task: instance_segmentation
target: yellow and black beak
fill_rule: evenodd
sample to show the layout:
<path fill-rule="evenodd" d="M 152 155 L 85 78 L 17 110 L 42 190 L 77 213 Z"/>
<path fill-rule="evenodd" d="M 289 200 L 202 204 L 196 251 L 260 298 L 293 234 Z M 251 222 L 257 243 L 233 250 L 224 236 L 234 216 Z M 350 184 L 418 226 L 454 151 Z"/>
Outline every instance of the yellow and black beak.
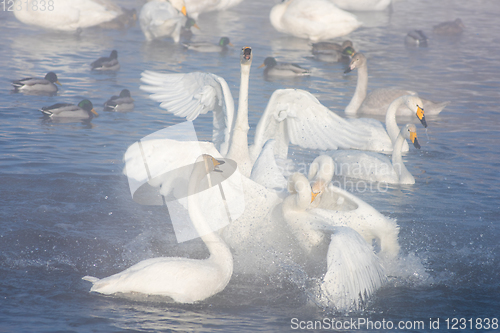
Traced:
<path fill-rule="evenodd" d="M 312 192 L 311 193 L 311 204 L 315 199 L 321 192 L 316 192 L 318 193 Z"/>
<path fill-rule="evenodd" d="M 415 148 L 420 149 L 421 147 L 417 139 L 417 133 L 414 131 L 410 131 L 410 139 L 412 142 Z"/>
<path fill-rule="evenodd" d="M 185 6 L 184 5 L 181 9 L 182 14 L 185 16 L 187 16 L 187 11 Z"/>
<path fill-rule="evenodd" d="M 212 162 L 214 166 L 214 170 L 212 171 L 219 172 L 223 172 L 223 171 L 217 168 L 220 164 L 221 165 L 225 163 L 223 160 L 218 160 L 213 157 L 212 158 Z"/>
<path fill-rule="evenodd" d="M 422 125 L 426 128 L 427 128 L 427 124 L 426 122 L 424 113 L 424 109 L 417 105 L 417 112 L 416 114 Z"/>

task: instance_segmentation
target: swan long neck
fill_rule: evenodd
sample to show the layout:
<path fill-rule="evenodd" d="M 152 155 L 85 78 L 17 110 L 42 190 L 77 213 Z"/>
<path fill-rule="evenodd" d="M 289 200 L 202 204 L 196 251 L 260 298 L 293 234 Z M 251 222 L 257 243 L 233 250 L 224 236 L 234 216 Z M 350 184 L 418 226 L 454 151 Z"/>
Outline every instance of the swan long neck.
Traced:
<path fill-rule="evenodd" d="M 227 157 L 236 161 L 240 171 L 244 176 L 249 177 L 251 173 L 252 164 L 250 158 L 248 146 L 248 133 L 249 129 L 248 116 L 248 94 L 249 86 L 250 64 L 241 64 L 241 70 L 240 89 L 239 94 L 238 109 L 235 124 L 231 138 L 231 141 Z"/>
<path fill-rule="evenodd" d="M 392 157 L 392 164 L 395 171 L 398 174 L 400 182 L 402 178 L 407 176 L 408 174 L 411 175 L 404 164 L 402 158 L 402 152 L 403 144 L 405 141 L 405 139 L 401 133 L 397 136 L 396 142 L 394 143 Z"/>
<path fill-rule="evenodd" d="M 352 98 L 345 110 L 345 113 L 352 114 L 356 114 L 361 105 L 365 99 L 367 94 L 368 78 L 368 74 L 367 67 L 366 63 L 357 68 L 358 74 L 356 89 Z"/>
<path fill-rule="evenodd" d="M 227 268 L 232 270 L 233 264 L 233 257 L 228 247 L 216 231 L 213 231 L 206 233 L 208 226 L 204 217 L 207 212 L 202 210 L 199 204 L 199 198 L 197 198 L 198 186 L 203 179 L 208 175 L 204 163 L 197 162 L 191 175 L 188 186 L 188 211 L 192 222 L 199 234 L 204 235 L 200 237 L 206 245 L 210 253 L 209 259 L 221 265 L 221 267 Z"/>
<path fill-rule="evenodd" d="M 397 124 L 396 118 L 396 114 L 398 109 L 404 102 L 404 98 L 398 98 L 392 102 L 389 106 L 386 113 L 385 121 L 386 125 L 386 129 L 394 146 L 400 133 L 400 129 Z M 404 143 L 404 137 L 403 140 Z"/>

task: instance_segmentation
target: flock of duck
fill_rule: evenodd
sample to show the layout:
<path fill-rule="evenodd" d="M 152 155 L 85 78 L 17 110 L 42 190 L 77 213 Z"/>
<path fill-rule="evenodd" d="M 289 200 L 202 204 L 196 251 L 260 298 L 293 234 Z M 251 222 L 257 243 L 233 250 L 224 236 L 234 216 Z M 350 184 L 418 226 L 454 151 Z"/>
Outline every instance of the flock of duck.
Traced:
<path fill-rule="evenodd" d="M 351 101 L 345 110 L 346 114 L 385 114 L 385 124 L 371 118 L 348 119 L 341 117 L 323 105 L 310 92 L 299 89 L 278 89 L 272 95 L 257 125 L 252 146 L 248 142 L 248 102 L 250 69 L 253 57 L 251 47 L 243 47 L 240 56 L 240 88 L 237 109 L 225 78 L 209 73 L 168 74 L 149 71 L 141 73 L 142 90 L 169 112 L 190 121 L 209 111 L 213 112 L 213 142 L 198 142 L 202 155 L 190 148 L 192 142 L 165 139 L 160 143 L 179 153 L 174 156 L 162 156 L 160 151 L 145 146 L 141 156 L 125 153 L 127 165 L 139 165 L 146 155 L 151 166 L 172 170 L 188 165 L 195 165 L 186 182 L 188 216 L 210 252 L 209 258 L 202 260 L 174 257 L 163 257 L 144 260 L 121 272 L 102 279 L 89 276 L 82 278 L 93 283 L 91 291 L 103 294 L 134 293 L 168 296 L 176 302 L 191 303 L 204 300 L 224 290 L 235 271 L 246 273 L 279 270 L 280 263 L 291 261 L 315 277 L 314 302 L 341 310 L 357 309 L 388 280 L 384 265 L 399 258 L 398 224 L 355 195 L 332 184 L 334 175 L 393 184 L 414 184 L 416 180 L 404 165 L 402 154 L 410 150 L 408 140 L 418 149 L 417 126 L 411 123 L 398 127 L 397 116 L 414 116 L 427 128 L 425 114 L 439 114 L 449 102 L 437 103 L 420 98 L 416 92 L 396 89 L 377 89 L 368 94 L 367 58 L 355 50 L 351 40 L 339 44 L 323 41 L 350 33 L 361 24 L 352 13 L 342 10 L 386 10 L 392 0 L 286 0 L 272 8 L 269 19 L 276 30 L 313 41 L 312 54 L 321 61 L 351 60 L 346 72 L 357 70 L 357 86 Z M 139 14 L 140 26 L 147 40 L 170 37 L 176 42 L 180 41 L 182 30 L 196 26 L 194 20 L 204 11 L 226 9 L 243 1 L 154 0 L 145 4 Z M 228 159 L 237 163 L 244 195 L 245 211 L 221 230 L 206 232 L 207 216 L 214 209 L 197 199 L 201 181 L 216 173 L 225 173 L 220 168 Z M 61 103 L 40 109 L 48 117 L 72 117 L 90 119 L 97 114 L 88 99 L 76 105 Z M 312 161 L 307 175 L 293 171 L 293 162 L 287 158 L 290 143 L 303 148 L 328 151 Z M 55 93 L 59 82 L 55 73 L 51 72 L 42 79 L 29 78 L 12 82 L 17 91 Z M 280 63 L 269 57 L 264 60 L 265 75 L 284 76 L 312 75 L 309 71 L 294 64 Z M 105 110 L 131 111 L 135 103 L 127 90 L 105 102 Z M 231 42 L 224 36 L 218 44 L 186 43 L 186 48 L 201 52 L 222 52 Z M 108 56 L 91 63 L 91 70 L 119 70 L 118 54 L 115 50 Z M 149 182 L 160 188 L 163 196 L 177 193 L 175 179 L 154 179 Z M 459 19 L 435 27 L 435 33 L 454 34 L 453 27 L 463 28 L 463 23 Z M 424 32 L 411 31 L 404 42 L 423 46 Z M 15 12 L 21 22 L 42 25 L 45 20 L 28 18 Z M 59 29 L 75 31 L 87 27 L 74 21 Z M 320 31 L 307 18 L 324 23 L 325 31 Z M 74 4 L 95 6 L 94 0 L 77 0 Z M 124 170 L 129 179 L 135 177 L 134 168 Z M 111 8 L 128 17 L 130 12 Z M 69 1 L 63 5 L 73 9 Z"/>

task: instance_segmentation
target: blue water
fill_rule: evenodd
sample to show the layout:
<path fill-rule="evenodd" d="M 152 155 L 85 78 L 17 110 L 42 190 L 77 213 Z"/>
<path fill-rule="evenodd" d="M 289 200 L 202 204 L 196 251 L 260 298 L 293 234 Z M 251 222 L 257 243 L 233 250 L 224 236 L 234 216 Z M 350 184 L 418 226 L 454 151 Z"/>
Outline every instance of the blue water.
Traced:
<path fill-rule="evenodd" d="M 456 1 L 397 1 L 391 13 L 358 13 L 365 26 L 349 35 L 356 49 L 364 52 L 369 60 L 370 89 L 397 86 L 418 91 L 424 98 L 452 103 L 438 116 L 428 118 L 429 129 L 417 128 L 422 150 L 412 149 L 405 157 L 406 164 L 417 180 L 413 186 L 390 186 L 386 192 L 354 191 L 364 200 L 399 223 L 403 265 L 360 311 L 343 315 L 310 303 L 309 289 L 292 274 L 281 273 L 272 276 L 235 274 L 224 291 L 196 305 L 178 305 L 157 297 L 106 297 L 89 293 L 90 283 L 80 280 L 83 275 L 108 276 L 150 257 L 184 255 L 203 257 L 205 253 L 199 241 L 177 244 L 168 217 L 162 207 L 141 206 L 132 202 L 123 168 L 123 155 L 128 146 L 148 134 L 182 121 L 164 112 L 138 88 L 140 73 L 146 69 L 168 72 L 208 71 L 224 77 L 237 98 L 239 75 L 239 49 L 251 45 L 254 56 L 249 95 L 250 138 L 273 90 L 280 88 L 300 88 L 310 91 L 324 104 L 340 114 L 353 94 L 357 74 L 343 75 L 344 64 L 328 64 L 312 60 L 308 42 L 279 34 L 269 24 L 268 13 L 275 1 L 247 0 L 229 11 L 202 15 L 194 39 L 218 40 L 221 35 L 228 36 L 236 47 L 224 55 L 190 53 L 168 40 L 146 43 L 138 26 L 125 31 L 89 29 L 80 36 L 47 32 L 19 23 L 11 13 L 0 11 L 3 36 L 0 40 L 0 227 L 0 332 L 153 332 L 162 331 L 279 332 L 307 326 L 307 321 L 366 319 L 375 322 L 372 331 L 384 331 L 382 321 L 411 323 L 422 321 L 424 326 L 406 331 L 436 331 L 429 321 L 439 319 L 439 330 L 466 327 L 461 331 L 474 331 L 477 318 L 482 322 L 499 317 L 500 301 L 499 229 L 500 199 L 498 171 L 500 167 L 499 125 L 500 79 L 500 41 L 494 28 L 500 9 L 496 2 L 484 0 Z M 58 102 L 77 102 L 88 97 L 101 115 L 90 122 L 58 123 L 44 120 L 38 109 Z M 49 71 L 55 71 L 63 85 L 55 97 L 11 93 L 10 80 L 33 75 L 42 76 Z M 313 76 L 297 80 L 265 80 L 257 66 L 269 55 L 312 69 Z M 432 39 L 432 25 L 460 17 L 466 25 L 465 33 L 457 40 Z M 123 114 L 102 111 L 103 102 L 127 87 L 135 100 L 135 111 Z M 114 49 L 118 50 L 121 69 L 116 73 L 91 73 L 89 63 Z M 409 29 L 423 29 L 431 39 L 427 49 L 406 49 L 402 41 Z M 298 163 L 309 163 L 320 153 L 293 147 L 289 156 Z M 199 139 L 211 139 L 211 119 L 209 114 L 195 121 Z M 122 5 L 139 9 L 143 1 L 126 0 Z M 302 323 L 295 327 L 293 318 Z"/>

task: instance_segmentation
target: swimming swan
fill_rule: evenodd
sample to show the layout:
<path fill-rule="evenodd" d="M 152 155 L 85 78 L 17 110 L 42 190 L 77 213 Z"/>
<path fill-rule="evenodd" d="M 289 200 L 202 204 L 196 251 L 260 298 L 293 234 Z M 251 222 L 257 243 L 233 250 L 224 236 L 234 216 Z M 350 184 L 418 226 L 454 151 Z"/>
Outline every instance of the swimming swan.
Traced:
<path fill-rule="evenodd" d="M 277 31 L 297 37 L 309 39 L 314 42 L 330 39 L 346 35 L 358 28 L 362 23 L 357 20 L 356 16 L 336 7 L 330 0 L 287 0 L 276 5 L 271 9 L 270 16 L 271 23 Z"/>
<path fill-rule="evenodd" d="M 253 165 L 265 143 L 270 139 L 276 140 L 275 153 L 280 159 L 287 159 L 289 143 L 308 149 L 318 149 L 327 150 L 345 148 L 392 152 L 392 143 L 383 125 L 374 119 L 343 119 L 324 106 L 309 92 L 298 89 L 279 89 L 274 92 L 257 126 L 253 145 L 248 148 L 248 88 L 250 65 L 247 59 L 241 67 L 240 95 L 236 122 L 233 131 L 233 121 L 235 112 L 233 99 L 229 87 L 223 78 L 210 73 L 164 74 L 145 70 L 141 75 L 141 81 L 146 84 L 139 87 L 145 91 L 151 93 L 150 98 L 161 103 L 160 107 L 175 115 L 191 120 L 197 119 L 198 115 L 213 111 L 213 142 L 222 155 L 235 160 L 245 176 L 249 176 Z M 246 51 L 251 58 L 251 48 L 243 48 L 241 60 Z M 234 147 L 233 152 L 229 155 L 230 139 Z"/>
<path fill-rule="evenodd" d="M 233 271 L 233 257 L 228 247 L 215 231 L 201 236 L 210 253 L 209 258 L 202 260 L 175 257 L 153 258 L 142 261 L 124 271 L 102 279 L 86 276 L 82 278 L 93 283 L 91 291 L 103 294 L 126 293 L 135 292 L 152 295 L 170 296 L 175 302 L 186 303 L 192 303 L 203 300 L 223 290 L 229 282 Z M 204 213 L 199 205 L 197 196 L 199 183 L 213 171 L 218 171 L 217 166 L 221 163 L 209 155 L 204 155 L 198 159 L 189 181 L 188 196 L 188 209 L 190 218 L 199 234 L 204 234 L 207 227 L 204 223 Z"/>
<path fill-rule="evenodd" d="M 141 29 L 145 36 L 146 40 L 150 41 L 156 39 L 169 36 L 173 39 L 175 43 L 179 42 L 182 29 L 188 20 L 186 16 L 187 14 L 184 0 L 172 0 L 166 1 L 158 0 L 154 0 L 143 5 L 139 14 L 139 21 Z"/>
<path fill-rule="evenodd" d="M 417 92 L 398 89 L 380 88 L 373 91 L 367 95 L 368 78 L 367 63 L 366 57 L 361 53 L 357 53 L 353 56 L 349 66 L 345 73 L 358 69 L 357 85 L 353 96 L 345 111 L 348 114 L 364 113 L 369 114 L 385 114 L 388 107 L 392 101 L 403 95 L 417 95 Z M 424 105 L 421 105 L 427 114 L 435 115 L 440 113 L 450 102 L 446 102 L 436 103 L 428 100 L 422 99 Z M 411 115 L 412 113 L 407 108 L 402 106 L 397 111 L 399 115 Z"/>
<path fill-rule="evenodd" d="M 401 154 L 403 144 L 407 138 L 413 143 L 416 148 L 420 148 L 417 138 L 416 127 L 414 124 L 408 124 L 401 129 L 394 146 L 391 161 L 384 155 L 378 154 L 371 152 L 349 151 L 348 150 L 331 152 L 331 155 L 337 165 L 336 170 L 336 174 L 348 177 L 361 179 L 376 182 L 383 182 L 393 184 L 405 184 L 410 185 L 415 183 L 415 179 L 404 165 Z"/>
<path fill-rule="evenodd" d="M 386 281 L 386 277 L 379 258 L 373 252 L 370 245 L 353 229 L 349 227 L 334 225 L 335 221 L 312 214 L 315 209 L 307 209 L 314 199 L 308 179 L 300 173 L 294 173 L 290 178 L 289 188 L 290 194 L 284 201 L 282 206 L 283 216 L 301 246 L 309 253 L 323 241 L 329 241 L 327 259 L 327 270 L 320 284 L 320 294 L 318 298 L 327 306 L 333 305 L 339 310 L 348 310 L 354 307 L 356 309 Z M 322 230 L 317 229 L 316 225 L 323 223 L 330 228 Z M 326 238 L 330 234 L 331 240 Z"/>
<path fill-rule="evenodd" d="M 386 9 L 390 7 L 392 3 L 392 0 L 335 0 L 331 0 L 335 5 L 344 10 L 351 11 L 381 11 Z"/>
<path fill-rule="evenodd" d="M 43 6 L 42 1 L 27 0 L 22 3 L 22 10 L 15 10 L 14 14 L 17 19 L 23 23 L 31 25 L 39 26 L 46 29 L 65 31 L 73 31 L 98 25 L 105 22 L 108 22 L 123 14 L 122 9 L 113 2 L 109 0 L 82 0 L 60 1 L 54 1 L 51 9 L 49 1 L 44 1 L 46 10 L 42 10 Z M 38 11 L 33 9 L 38 7 Z"/>
<path fill-rule="evenodd" d="M 384 216 L 373 207 L 348 191 L 336 186 L 331 182 L 335 171 L 335 165 L 331 157 L 327 155 L 320 155 L 311 163 L 308 175 L 309 182 L 312 182 L 312 191 L 316 195 L 315 200 L 311 203 L 309 213 L 325 220 L 330 221 L 333 225 L 350 227 L 358 232 L 365 240 L 370 245 L 376 243 L 379 251 L 378 256 L 383 258 L 392 259 L 397 257 L 399 253 L 400 247 L 398 240 L 399 228 L 395 220 Z"/>

